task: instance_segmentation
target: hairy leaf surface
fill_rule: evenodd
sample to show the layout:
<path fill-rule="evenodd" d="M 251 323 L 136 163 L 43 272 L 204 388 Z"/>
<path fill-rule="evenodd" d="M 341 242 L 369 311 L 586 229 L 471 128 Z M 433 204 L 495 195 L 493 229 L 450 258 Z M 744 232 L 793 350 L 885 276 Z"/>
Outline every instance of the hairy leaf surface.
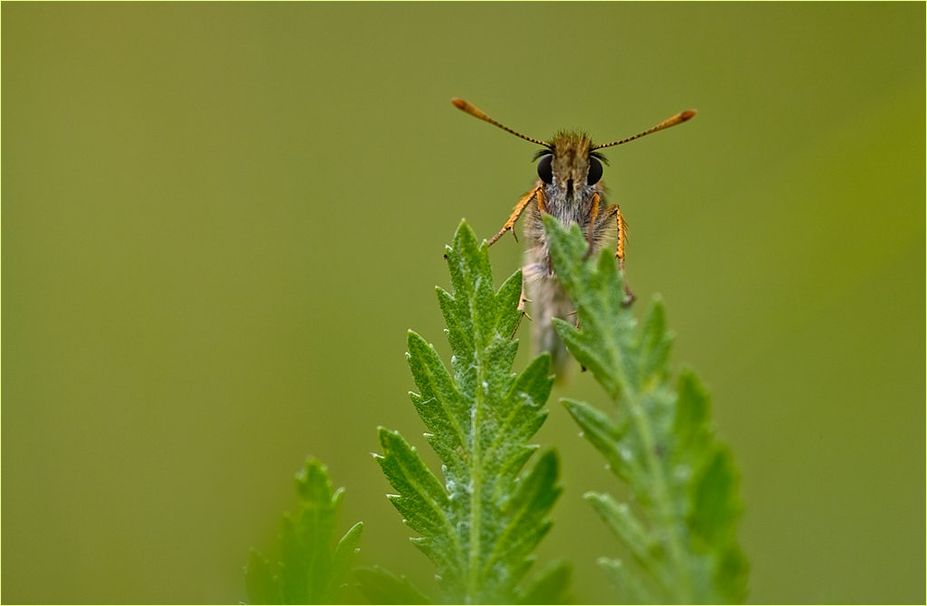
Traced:
<path fill-rule="evenodd" d="M 534 559 L 531 554 L 550 527 L 549 513 L 561 491 L 558 483 L 559 463 L 552 450 L 531 459 L 538 446 L 528 443 L 547 417 L 544 407 L 552 387 L 548 355 L 538 356 L 518 375 L 511 370 L 518 344 L 513 335 L 522 313 L 518 310 L 522 278 L 519 270 L 495 290 L 486 243 L 479 243 L 469 226 L 462 222 L 446 252 L 453 293 L 437 288 L 438 301 L 447 326 L 446 334 L 453 354 L 448 368 L 430 342 L 413 331 L 408 334 L 408 361 L 418 392 L 410 394 L 413 404 L 427 429 L 426 439 L 442 461 L 441 479 L 430 470 L 416 451 L 399 433 L 381 428 L 379 436 L 384 453 L 376 458 L 396 494 L 388 496 L 407 524 L 421 536 L 411 539 L 434 563 L 444 600 L 453 603 L 514 603 L 546 586 L 561 595 L 569 570 L 562 566 L 525 588 L 519 585 Z M 394 574 L 368 574 L 368 581 L 376 584 L 368 593 L 385 587 L 398 588 Z"/>
<path fill-rule="evenodd" d="M 362 531 L 362 523 L 357 523 L 335 544 L 333 538 L 337 514 L 343 490 L 333 491 L 326 466 L 316 459 L 308 459 L 301 473 L 296 476 L 298 507 L 296 513 L 285 515 L 280 540 L 282 556 L 275 565 L 252 549 L 245 572 L 247 594 L 251 604 L 327 604 L 335 602 L 345 582 L 345 578 L 358 547 Z"/>
<path fill-rule="evenodd" d="M 669 378 L 668 359 L 672 336 L 668 333 L 662 301 L 655 299 L 639 327 L 629 308 L 623 306 L 623 279 L 608 251 L 597 259 L 584 259 L 589 245 L 576 225 L 568 232 L 555 218 L 543 217 L 556 273 L 577 307 L 578 326 L 555 319 L 554 326 L 572 354 L 595 377 L 613 404 L 612 415 L 579 400 L 564 400 L 565 405 L 592 445 L 604 455 L 612 472 L 630 487 L 636 504 L 619 503 L 608 494 L 590 493 L 585 497 L 633 557 L 634 567 L 614 558 L 599 560 L 627 601 L 642 603 L 739 603 L 746 598 L 747 562 L 736 542 L 736 526 L 743 506 L 738 493 L 739 477 L 729 449 L 716 438 L 711 424 L 707 394 L 694 373 L 685 370 L 673 386 Z"/>

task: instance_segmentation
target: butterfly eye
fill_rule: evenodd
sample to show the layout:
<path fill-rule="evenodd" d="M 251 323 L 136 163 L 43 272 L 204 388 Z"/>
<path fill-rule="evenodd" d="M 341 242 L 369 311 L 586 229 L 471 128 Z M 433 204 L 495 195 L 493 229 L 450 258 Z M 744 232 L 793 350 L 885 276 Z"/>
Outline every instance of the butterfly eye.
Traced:
<path fill-rule="evenodd" d="M 589 168 L 587 180 L 589 185 L 594 185 L 602 178 L 603 172 L 603 167 L 601 162 L 597 158 L 590 156 L 589 161 Z"/>
<path fill-rule="evenodd" d="M 544 183 L 548 184 L 552 183 L 552 155 L 544 155 L 537 166 L 538 175 Z"/>

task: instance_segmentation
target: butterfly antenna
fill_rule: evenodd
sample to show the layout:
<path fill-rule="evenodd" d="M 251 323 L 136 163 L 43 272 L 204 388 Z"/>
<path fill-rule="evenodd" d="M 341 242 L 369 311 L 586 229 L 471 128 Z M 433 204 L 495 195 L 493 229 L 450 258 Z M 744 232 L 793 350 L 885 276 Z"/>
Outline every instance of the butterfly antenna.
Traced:
<path fill-rule="evenodd" d="M 474 117 L 489 123 L 507 132 L 527 141 L 549 148 L 550 144 L 541 140 L 524 135 L 504 125 L 490 117 L 474 105 L 460 98 L 453 98 L 451 101 L 454 106 Z"/>
<path fill-rule="evenodd" d="M 668 128 L 680 124 L 689 120 L 696 115 L 696 110 L 690 109 L 676 114 L 645 131 L 625 139 L 603 144 L 593 146 L 593 150 L 616 146 L 638 139 L 642 137 Z"/>

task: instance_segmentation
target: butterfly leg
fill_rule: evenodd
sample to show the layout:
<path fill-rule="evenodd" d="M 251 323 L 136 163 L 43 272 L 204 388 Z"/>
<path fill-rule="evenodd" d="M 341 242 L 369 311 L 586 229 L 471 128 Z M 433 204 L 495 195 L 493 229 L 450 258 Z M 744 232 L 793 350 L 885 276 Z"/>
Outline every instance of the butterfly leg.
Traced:
<path fill-rule="evenodd" d="M 533 198 L 537 197 L 540 203 L 539 191 L 542 189 L 540 184 L 521 199 L 516 205 L 511 215 L 502 228 L 493 236 L 489 239 L 488 244 L 490 246 L 500 239 L 504 235 L 506 231 L 513 230 L 513 235 L 516 235 L 513 229 L 516 222 Z"/>
<path fill-rule="evenodd" d="M 616 217 L 617 237 L 616 251 L 615 255 L 618 261 L 620 271 L 624 274 L 625 246 L 627 238 L 627 226 L 623 217 L 617 204 L 609 206 L 606 210 L 605 215 L 608 219 L 613 213 Z M 636 298 L 630 288 L 626 279 L 624 279 L 624 288 L 626 296 L 622 304 L 627 307 L 632 304 Z"/>

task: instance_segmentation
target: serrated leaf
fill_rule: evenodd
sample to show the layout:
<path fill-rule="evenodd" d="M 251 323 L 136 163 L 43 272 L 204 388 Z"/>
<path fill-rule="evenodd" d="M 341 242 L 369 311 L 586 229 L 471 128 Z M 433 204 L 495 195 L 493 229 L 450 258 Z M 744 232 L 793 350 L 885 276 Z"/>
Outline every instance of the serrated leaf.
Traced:
<path fill-rule="evenodd" d="M 359 567 L 355 569 L 355 575 L 360 583 L 360 589 L 372 604 L 430 604 L 428 597 L 408 581 L 405 576 L 398 576 L 379 566 Z"/>
<path fill-rule="evenodd" d="M 639 372 L 640 380 L 645 386 L 651 381 L 660 381 L 666 374 L 666 369 L 673 338 L 666 328 L 665 310 L 661 299 L 655 297 L 651 305 L 638 333 L 638 341 L 637 345 L 640 353 Z"/>
<path fill-rule="evenodd" d="M 444 488 L 415 450 L 397 433 L 380 427 L 379 434 L 384 453 L 376 459 L 390 483 L 400 494 L 391 496 L 392 503 L 403 515 L 406 523 L 413 529 L 426 536 L 445 537 L 452 538 L 452 523 L 446 512 L 449 505 L 449 498 Z M 460 550 L 459 543 L 454 549 Z"/>
<path fill-rule="evenodd" d="M 338 543 L 333 556 L 330 577 L 329 595 L 336 595 L 343 585 L 352 561 L 359 550 L 359 544 L 363 529 L 363 522 L 358 522 L 344 535 Z"/>
<path fill-rule="evenodd" d="M 692 478 L 691 489 L 692 506 L 687 519 L 694 540 L 703 543 L 705 549 L 718 544 L 724 546 L 731 542 L 734 531 L 732 521 L 737 519 L 741 512 L 741 504 L 736 494 L 737 477 L 729 450 L 724 445 L 714 445 L 710 458 Z"/>
<path fill-rule="evenodd" d="M 639 516 L 607 495 L 593 494 L 588 499 L 634 557 L 636 573 L 618 560 L 603 559 L 603 564 L 626 600 L 686 603 L 723 603 L 743 601 L 746 595 L 747 563 L 736 542 L 736 527 L 742 507 L 738 491 L 738 475 L 729 449 L 718 441 L 711 426 L 707 394 L 692 371 L 683 372 L 674 390 L 669 380 L 668 358 L 672 342 L 662 302 L 655 298 L 639 328 L 624 300 L 623 278 L 610 254 L 604 253 L 596 260 L 585 260 L 586 240 L 576 225 L 568 231 L 553 216 L 543 217 L 555 272 L 577 308 L 578 326 L 555 320 L 554 325 L 572 355 L 589 369 L 613 403 L 615 418 L 585 403 L 564 399 L 564 404 L 589 441 L 602 453 L 616 476 L 628 484 L 641 512 Z"/>
<path fill-rule="evenodd" d="M 296 478 L 298 508 L 296 512 L 285 516 L 280 537 L 280 561 L 275 565 L 252 549 L 245 571 L 246 589 L 251 604 L 324 604 L 334 602 L 345 582 L 345 577 L 358 547 L 362 531 L 362 523 L 355 524 L 335 546 L 333 542 L 335 522 L 343 490 L 333 491 L 327 469 L 320 461 L 310 458 Z"/>
<path fill-rule="evenodd" d="M 388 497 L 410 527 L 421 535 L 412 541 L 433 561 L 445 600 L 454 603 L 514 603 L 522 593 L 518 586 L 533 561 L 532 552 L 550 527 L 549 513 L 561 491 L 557 484 L 559 465 L 555 454 L 548 451 L 529 463 L 537 446 L 528 443 L 548 416 L 544 408 L 552 386 L 547 354 L 537 357 L 518 375 L 511 371 L 518 345 L 512 336 L 520 319 L 521 271 L 516 272 L 495 290 L 486 242 L 479 242 L 467 224 L 462 222 L 446 252 L 453 293 L 437 288 L 437 298 L 447 326 L 447 337 L 453 354 L 448 368 L 432 345 L 411 330 L 408 339 L 408 361 L 418 392 L 411 394 L 413 404 L 429 431 L 425 437 L 442 461 L 443 483 L 430 471 L 420 457 L 398 433 L 380 429 L 383 453 L 377 460 L 397 494 Z M 395 584 L 388 574 L 366 574 L 371 593 Z"/>
<path fill-rule="evenodd" d="M 710 411 L 708 395 L 697 376 L 692 371 L 684 369 L 680 374 L 677 384 L 677 399 L 676 414 L 674 420 L 673 434 L 677 444 L 675 451 L 679 456 L 684 456 L 691 451 L 703 451 L 712 439 L 712 434 L 710 426 Z"/>
<path fill-rule="evenodd" d="M 603 520 L 629 550 L 640 565 L 649 571 L 653 571 L 655 567 L 654 554 L 656 542 L 644 525 L 635 517 L 627 503 L 618 503 L 609 494 L 587 493 L 585 497 L 590 503 Z"/>
<path fill-rule="evenodd" d="M 581 429 L 583 435 L 607 460 L 609 469 L 625 481 L 630 481 L 633 474 L 632 467 L 636 467 L 639 463 L 634 458 L 630 449 L 622 445 L 622 440 L 626 435 L 626 424 L 620 424 L 605 413 L 586 403 L 564 397 L 561 401 Z"/>
<path fill-rule="evenodd" d="M 503 510 L 509 519 L 507 525 L 500 534 L 484 567 L 489 570 L 508 561 L 526 561 L 530 553 L 549 529 L 550 524 L 546 517 L 562 490 L 556 485 L 559 465 L 556 455 L 552 450 L 543 453 L 516 483 L 514 492 L 507 496 L 503 495 Z"/>

